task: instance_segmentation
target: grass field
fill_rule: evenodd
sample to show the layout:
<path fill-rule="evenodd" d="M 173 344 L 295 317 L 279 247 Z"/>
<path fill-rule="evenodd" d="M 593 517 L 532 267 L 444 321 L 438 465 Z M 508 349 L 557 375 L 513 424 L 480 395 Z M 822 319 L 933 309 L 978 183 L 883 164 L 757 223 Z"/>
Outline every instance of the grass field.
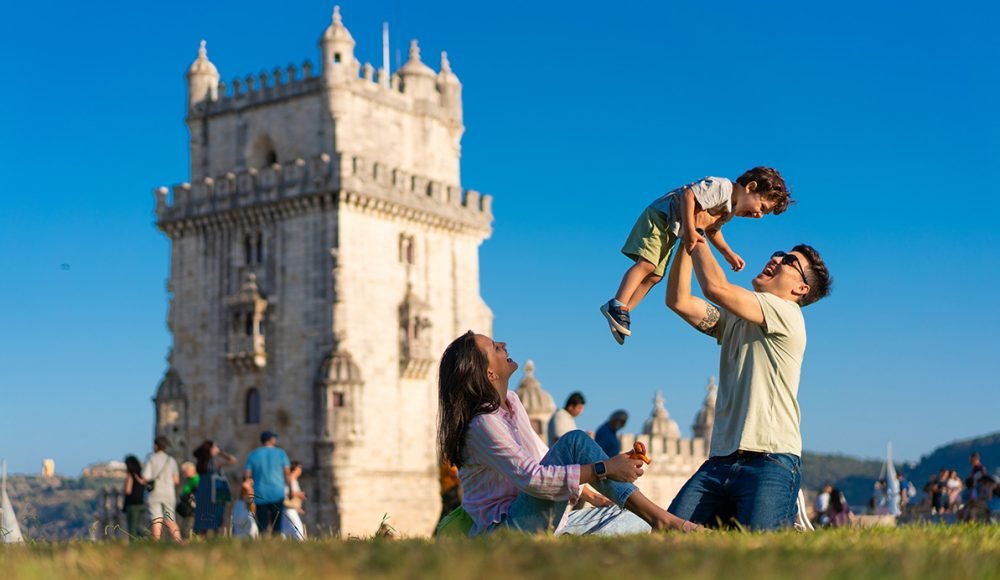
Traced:
<path fill-rule="evenodd" d="M 487 539 L 411 540 L 320 540 L 297 544 L 273 540 L 250 543 L 222 539 L 181 545 L 142 543 L 133 544 L 81 542 L 0 547 L 0 578 L 164 578 L 256 579 L 261 578 L 445 578 L 482 580 L 488 578 L 688 578 L 767 579 L 778 578 L 835 579 L 898 578 L 952 578 L 964 580 L 1000 578 L 1000 526 L 952 526 L 823 531 L 810 534 L 790 532 L 757 535 L 732 532 L 695 535 L 662 535 L 614 539 L 495 536 Z"/>

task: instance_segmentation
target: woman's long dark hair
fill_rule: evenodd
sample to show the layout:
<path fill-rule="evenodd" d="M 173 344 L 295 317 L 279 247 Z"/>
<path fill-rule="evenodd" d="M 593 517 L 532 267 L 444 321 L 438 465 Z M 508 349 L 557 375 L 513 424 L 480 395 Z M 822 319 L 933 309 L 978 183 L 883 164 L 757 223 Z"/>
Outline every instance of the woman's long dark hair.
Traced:
<path fill-rule="evenodd" d="M 140 462 L 136 456 L 132 455 L 125 456 L 125 463 L 128 474 L 135 476 L 141 476 L 142 466 Z"/>
<path fill-rule="evenodd" d="M 450 343 L 444 352 L 439 369 L 439 424 L 438 441 L 443 458 L 460 468 L 462 464 L 466 445 L 466 436 L 469 424 L 476 415 L 495 412 L 501 404 L 499 395 L 487 377 L 488 360 L 475 341 L 475 335 L 471 330 Z"/>
<path fill-rule="evenodd" d="M 195 450 L 193 454 L 196 459 L 196 470 L 198 474 L 205 474 L 211 472 L 211 466 L 212 456 L 211 452 L 214 446 L 214 442 L 211 440 L 205 440 Z"/>

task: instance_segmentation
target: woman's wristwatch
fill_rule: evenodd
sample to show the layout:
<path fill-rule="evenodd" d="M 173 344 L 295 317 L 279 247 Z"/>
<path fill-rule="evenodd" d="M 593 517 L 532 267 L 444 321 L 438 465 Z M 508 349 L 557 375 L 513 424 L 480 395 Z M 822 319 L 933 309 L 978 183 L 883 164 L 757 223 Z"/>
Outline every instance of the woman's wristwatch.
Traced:
<path fill-rule="evenodd" d="M 596 476 L 599 481 L 605 481 L 607 478 L 607 469 L 605 463 L 603 461 L 594 463 L 594 471 Z"/>

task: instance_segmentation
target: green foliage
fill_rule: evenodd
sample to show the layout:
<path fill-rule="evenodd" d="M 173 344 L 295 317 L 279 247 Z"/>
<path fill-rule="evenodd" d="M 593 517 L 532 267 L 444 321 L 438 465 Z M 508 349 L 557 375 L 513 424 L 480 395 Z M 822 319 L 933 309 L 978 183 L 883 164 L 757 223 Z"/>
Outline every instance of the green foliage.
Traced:
<path fill-rule="evenodd" d="M 463 580 L 542 578 L 556 580 L 598 577 L 621 578 L 737 578 L 741 580 L 796 578 L 841 578 L 855 580 L 890 578 L 938 578 L 963 580 L 1000 577 L 1000 526 L 927 527 L 826 530 L 810 534 L 791 532 L 764 534 L 722 532 L 707 534 L 663 534 L 617 538 L 560 538 L 503 534 L 486 538 L 451 538 L 443 540 L 326 540 L 292 543 L 275 539 L 248 543 L 223 539 L 178 546 L 161 542 L 33 544 L 17 549 L 0 549 L 0 567 L 6 578 L 31 580 L 45 578 L 188 578 L 209 576 L 214 579 L 303 578 L 443 578 Z"/>

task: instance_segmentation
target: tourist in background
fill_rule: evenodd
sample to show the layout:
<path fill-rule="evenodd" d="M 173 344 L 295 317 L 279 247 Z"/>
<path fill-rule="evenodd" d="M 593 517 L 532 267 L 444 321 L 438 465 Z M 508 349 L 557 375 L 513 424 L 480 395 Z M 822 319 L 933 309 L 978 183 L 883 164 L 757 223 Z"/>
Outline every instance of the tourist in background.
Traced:
<path fill-rule="evenodd" d="M 175 511 L 176 501 L 176 488 L 179 484 L 179 470 L 176 460 L 165 452 L 169 449 L 169 442 L 167 438 L 161 435 L 154 439 L 153 451 L 147 459 L 143 467 L 142 477 L 147 483 L 148 492 L 146 500 L 150 519 L 150 531 L 154 540 L 160 540 L 162 528 L 165 525 L 174 541 L 181 542 L 180 530 L 177 523 Z"/>
<path fill-rule="evenodd" d="M 845 527 L 850 525 L 854 518 L 853 513 L 842 491 L 837 488 L 831 488 L 829 508 L 827 512 L 830 527 Z"/>
<path fill-rule="evenodd" d="M 623 410 L 616 410 L 611 415 L 608 420 L 601 425 L 597 430 L 594 437 L 597 443 L 609 457 L 616 455 L 621 453 L 621 445 L 618 435 L 618 431 L 622 429 L 626 424 L 628 419 L 628 413 Z"/>
<path fill-rule="evenodd" d="M 259 531 L 256 519 L 256 507 L 254 503 L 254 483 L 252 478 L 245 477 L 241 485 L 240 492 L 238 500 L 234 502 L 231 519 L 232 519 L 232 536 L 238 538 L 249 538 L 254 539 L 259 536 Z"/>
<path fill-rule="evenodd" d="M 831 496 L 834 487 L 830 484 L 826 484 L 820 491 L 815 500 L 814 505 L 814 519 L 813 521 L 816 526 L 824 526 L 829 525 L 830 521 L 829 513 Z"/>
<path fill-rule="evenodd" d="M 439 522 L 457 508 L 461 506 L 462 497 L 457 468 L 447 460 L 443 459 L 439 463 L 439 484 L 442 503 L 442 509 L 439 518 Z"/>
<path fill-rule="evenodd" d="M 287 453 L 277 446 L 277 433 L 265 431 L 260 436 L 261 446 L 250 453 L 245 466 L 245 477 L 254 480 L 254 500 L 258 525 L 261 534 L 279 532 L 281 528 L 276 528 L 283 509 L 283 501 L 287 495 L 285 490 L 289 489 L 290 463 Z"/>
<path fill-rule="evenodd" d="M 182 487 L 176 508 L 182 537 L 186 539 L 191 536 L 194 520 L 196 502 L 195 493 L 198 487 L 200 478 L 194 463 L 187 461 L 180 465 Z"/>
<path fill-rule="evenodd" d="M 303 542 L 306 538 L 306 530 L 301 517 L 304 513 L 303 503 L 307 496 L 302 490 L 299 482 L 302 472 L 302 464 L 298 461 L 291 461 L 282 520 L 281 525 L 281 532 L 284 537 Z"/>
<path fill-rule="evenodd" d="M 549 446 L 553 445 L 559 438 L 569 432 L 577 429 L 575 418 L 582 414 L 585 404 L 584 396 L 579 392 L 574 392 L 567 398 L 564 408 L 558 410 L 551 416 L 548 427 L 548 442 Z"/>
<path fill-rule="evenodd" d="M 126 516 L 127 528 L 130 539 L 138 539 L 144 531 L 142 525 L 146 510 L 145 501 L 146 482 L 142 476 L 142 465 L 137 457 L 132 454 L 125 457 L 126 477 L 124 485 L 124 491 L 123 510 Z"/>
<path fill-rule="evenodd" d="M 984 477 L 988 475 L 987 469 L 981 461 L 979 452 L 972 452 L 970 456 L 970 466 L 971 464 L 970 474 L 968 478 L 969 482 L 968 486 L 971 499 L 977 499 L 981 494 L 981 483 Z"/>
<path fill-rule="evenodd" d="M 196 503 L 194 521 L 194 533 L 208 536 L 217 534 L 222 527 L 224 513 L 226 505 L 231 499 L 231 493 L 226 493 L 230 486 L 221 471 L 224 466 L 236 463 L 237 458 L 231 454 L 223 453 L 213 440 L 204 440 L 194 452 L 197 472 L 200 478 L 196 490 Z"/>
<path fill-rule="evenodd" d="M 956 512 L 961 508 L 962 502 L 962 497 L 963 483 L 955 470 L 951 470 L 948 475 L 945 485 L 947 497 L 947 509 L 951 512 Z"/>

